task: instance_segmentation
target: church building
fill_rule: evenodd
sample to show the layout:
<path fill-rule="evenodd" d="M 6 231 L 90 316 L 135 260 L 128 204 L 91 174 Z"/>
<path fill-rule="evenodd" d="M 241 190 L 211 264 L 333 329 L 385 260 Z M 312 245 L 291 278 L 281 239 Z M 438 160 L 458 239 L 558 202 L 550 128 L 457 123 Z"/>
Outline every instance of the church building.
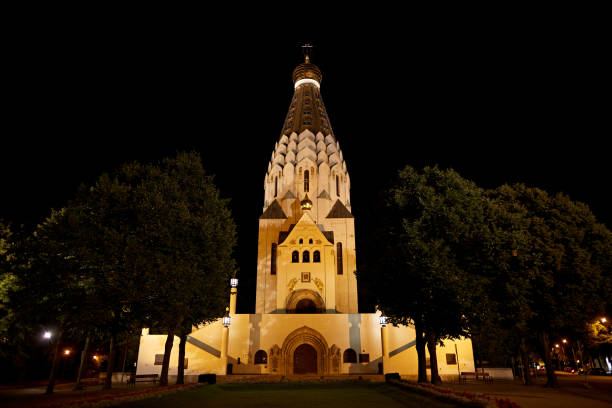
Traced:
<path fill-rule="evenodd" d="M 280 137 L 276 142 L 263 181 L 264 192 L 263 209 L 259 221 L 256 296 L 255 314 L 236 314 L 237 280 L 233 280 L 228 317 L 194 329 L 187 339 L 185 359 L 185 381 L 197 381 L 198 374 L 253 374 L 286 376 L 301 375 L 327 376 L 353 374 L 375 374 L 397 372 L 408 377 L 417 376 L 417 359 L 414 328 L 410 326 L 387 326 L 379 313 L 358 313 L 356 269 L 355 222 L 351 209 L 349 172 L 339 142 L 333 132 L 321 95 L 322 73 L 306 53 L 304 62 L 298 65 L 293 72 L 294 92 Z M 472 344 L 468 338 L 455 341 L 445 341 L 443 346 L 437 348 L 439 371 L 442 377 L 457 376 L 460 371 L 474 371 Z M 142 329 L 136 374 L 160 374 L 166 335 L 150 335 L 148 329 Z M 176 336 L 170 360 L 170 376 L 176 375 L 179 338 Z"/>

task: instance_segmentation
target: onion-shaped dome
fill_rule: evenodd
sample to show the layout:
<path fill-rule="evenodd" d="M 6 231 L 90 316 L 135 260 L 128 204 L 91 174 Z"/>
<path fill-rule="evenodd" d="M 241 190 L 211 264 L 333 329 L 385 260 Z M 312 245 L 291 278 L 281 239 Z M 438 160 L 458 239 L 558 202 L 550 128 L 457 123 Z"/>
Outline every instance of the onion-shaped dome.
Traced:
<path fill-rule="evenodd" d="M 322 74 L 319 68 L 315 65 L 309 62 L 309 58 L 306 56 L 306 62 L 298 65 L 294 70 L 292 76 L 294 84 L 301 80 L 310 79 L 316 81 L 319 85 L 322 80 Z"/>
<path fill-rule="evenodd" d="M 303 211 L 310 210 L 311 210 L 312 206 L 312 201 L 309 199 L 307 194 L 306 194 L 304 199 L 300 201 L 301 208 Z"/>

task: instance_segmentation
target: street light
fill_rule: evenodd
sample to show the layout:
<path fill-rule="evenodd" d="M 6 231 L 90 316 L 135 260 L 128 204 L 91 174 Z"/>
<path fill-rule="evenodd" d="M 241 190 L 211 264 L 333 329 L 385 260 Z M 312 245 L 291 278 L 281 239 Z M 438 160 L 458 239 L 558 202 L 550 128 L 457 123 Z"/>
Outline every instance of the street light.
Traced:
<path fill-rule="evenodd" d="M 562 341 L 564 344 L 568 342 L 567 341 L 566 339 L 562 339 Z"/>
<path fill-rule="evenodd" d="M 238 279 L 236 278 L 232 278 L 231 277 L 230 282 L 232 288 L 236 288 L 238 285 Z"/>
<path fill-rule="evenodd" d="M 607 320 L 604 316 L 601 320 L 602 323 L 605 323 Z"/>
<path fill-rule="evenodd" d="M 69 356 L 71 352 L 71 350 L 69 349 L 65 349 L 64 351 L 64 355 L 67 356 Z"/>
<path fill-rule="evenodd" d="M 231 318 L 229 315 L 229 308 L 226 308 L 226 314 L 223 316 L 222 321 L 223 326 L 227 328 L 228 327 L 230 326 L 231 322 Z"/>
<path fill-rule="evenodd" d="M 52 335 L 53 334 L 49 331 L 45 331 L 43 335 L 43 338 L 46 339 L 51 339 Z"/>
<path fill-rule="evenodd" d="M 387 317 L 385 315 L 381 315 L 379 318 L 379 322 L 381 326 L 382 327 L 386 327 L 387 323 Z"/>

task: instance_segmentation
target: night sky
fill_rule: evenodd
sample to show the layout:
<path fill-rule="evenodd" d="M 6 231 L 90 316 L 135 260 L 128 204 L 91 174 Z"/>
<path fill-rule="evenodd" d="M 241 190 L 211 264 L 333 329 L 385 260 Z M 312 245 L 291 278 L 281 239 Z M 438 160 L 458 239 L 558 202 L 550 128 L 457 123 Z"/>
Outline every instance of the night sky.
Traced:
<path fill-rule="evenodd" d="M 285 30 L 273 37 L 258 38 L 246 32 L 236 37 L 199 27 L 155 32 L 110 26 L 100 30 L 88 30 L 86 24 L 78 29 L 54 27 L 50 30 L 25 29 L 10 36 L 4 57 L 0 208 L 0 218 L 19 224 L 34 225 L 72 197 L 79 183 L 93 183 L 100 174 L 130 160 L 154 161 L 182 150 L 200 151 L 206 171 L 213 173 L 223 196 L 232 198 L 231 208 L 238 226 L 239 244 L 236 254 L 241 282 L 238 312 L 253 312 L 258 220 L 263 204 L 263 181 L 274 145 L 278 139 L 293 92 L 291 72 L 302 60 L 300 45 L 308 41 L 314 45 L 312 60 L 323 72 L 321 92 L 335 133 L 346 160 L 352 184 L 351 201 L 359 244 L 375 222 L 370 210 L 377 195 L 404 165 L 451 167 L 483 187 L 490 188 L 509 182 L 522 182 L 554 192 L 561 191 L 589 205 L 598 218 L 612 228 L 612 203 L 608 165 L 609 149 L 603 146 L 610 137 L 610 84 L 609 47 L 591 28 L 566 26 L 563 31 L 519 25 L 442 31 L 433 28 L 419 32 L 412 30 L 357 37 L 347 34 L 343 40 L 304 35 L 290 38 Z"/>

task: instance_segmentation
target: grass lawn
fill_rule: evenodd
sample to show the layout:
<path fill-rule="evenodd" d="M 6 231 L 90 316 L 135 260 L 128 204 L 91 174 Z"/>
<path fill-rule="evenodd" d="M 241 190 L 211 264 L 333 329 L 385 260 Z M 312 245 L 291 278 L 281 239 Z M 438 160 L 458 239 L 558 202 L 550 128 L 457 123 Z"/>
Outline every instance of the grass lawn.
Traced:
<path fill-rule="evenodd" d="M 382 383 L 339 382 L 337 383 L 275 383 L 253 384 L 224 384 L 208 385 L 190 390 L 175 393 L 162 397 L 122 404 L 121 408 L 154 407 L 188 408 L 193 407 L 254 407 L 279 408 L 283 407 L 296 408 L 320 408 L 324 407 L 341 408 L 382 407 L 386 408 L 407 407 L 421 408 L 436 407 L 448 408 L 457 406 L 429 398 Z"/>

